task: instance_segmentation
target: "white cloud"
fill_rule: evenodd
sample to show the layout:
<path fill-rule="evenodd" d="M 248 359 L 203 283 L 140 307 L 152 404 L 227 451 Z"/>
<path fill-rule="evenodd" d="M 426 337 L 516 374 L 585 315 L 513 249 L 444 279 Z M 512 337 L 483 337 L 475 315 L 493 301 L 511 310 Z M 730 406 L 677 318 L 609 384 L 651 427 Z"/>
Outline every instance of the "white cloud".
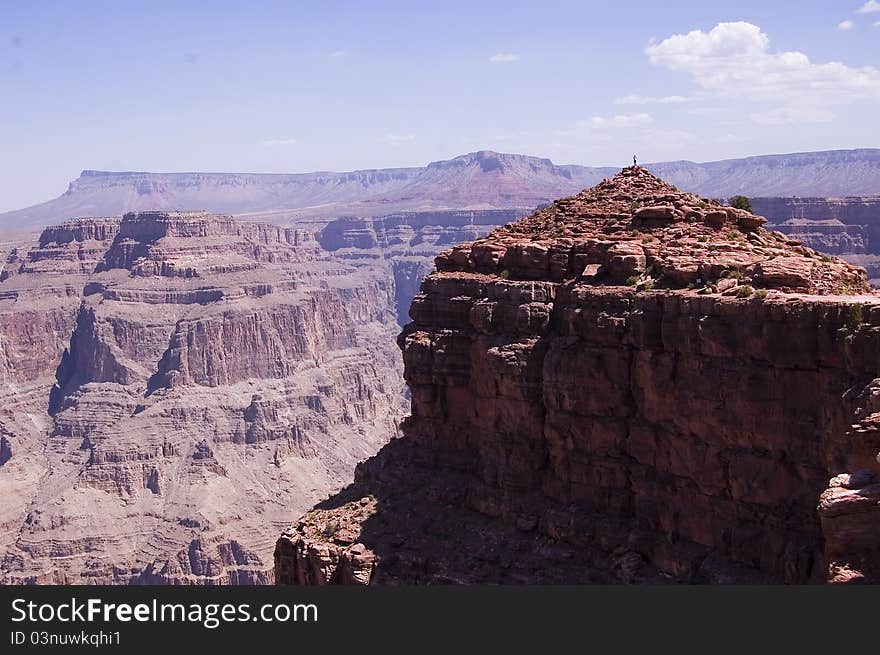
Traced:
<path fill-rule="evenodd" d="M 390 133 L 383 136 L 380 140 L 385 144 L 396 147 L 412 141 L 416 138 L 412 134 L 404 135 L 392 134 Z"/>
<path fill-rule="evenodd" d="M 880 21 L 877 21 L 873 23 L 874 28 L 875 27 L 880 27 Z"/>
<path fill-rule="evenodd" d="M 852 29 L 856 24 L 851 20 L 844 20 L 838 24 L 837 28 L 842 31 L 847 31 Z"/>
<path fill-rule="evenodd" d="M 876 0 L 868 0 L 864 5 L 857 10 L 857 13 L 862 14 L 871 13 L 875 13 L 880 12 L 880 3 Z"/>
<path fill-rule="evenodd" d="M 333 58 L 337 58 L 346 57 L 348 53 L 344 50 L 337 50 L 330 53 L 329 56 Z"/>
<path fill-rule="evenodd" d="M 509 63 L 517 61 L 521 58 L 518 55 L 511 53 L 497 53 L 489 57 L 488 61 L 492 63 Z"/>
<path fill-rule="evenodd" d="M 654 119 L 648 114 L 644 113 L 635 113 L 633 114 L 623 114 L 607 117 L 595 116 L 589 119 L 577 121 L 575 125 L 581 129 L 611 129 L 632 128 L 652 124 Z"/>
<path fill-rule="evenodd" d="M 710 32 L 697 30 L 684 34 L 676 34 L 658 43 L 650 43 L 645 51 L 653 64 L 675 71 L 688 73 L 706 95 L 774 105 L 766 110 L 758 111 L 751 117 L 758 122 L 778 124 L 782 121 L 826 121 L 831 115 L 830 107 L 872 99 L 880 99 L 880 71 L 873 67 L 853 68 L 838 62 L 819 64 L 811 62 L 807 55 L 798 51 L 770 52 L 769 37 L 757 26 L 746 22 L 718 23 Z"/>
<path fill-rule="evenodd" d="M 652 96 L 628 95 L 614 100 L 614 104 L 631 104 L 635 105 L 656 104 L 673 104 L 686 103 L 692 101 L 692 98 L 678 95 L 674 95 L 658 97 Z"/>
<path fill-rule="evenodd" d="M 298 141 L 294 138 L 273 138 L 263 140 L 262 144 L 266 146 L 278 146 L 295 145 Z"/>

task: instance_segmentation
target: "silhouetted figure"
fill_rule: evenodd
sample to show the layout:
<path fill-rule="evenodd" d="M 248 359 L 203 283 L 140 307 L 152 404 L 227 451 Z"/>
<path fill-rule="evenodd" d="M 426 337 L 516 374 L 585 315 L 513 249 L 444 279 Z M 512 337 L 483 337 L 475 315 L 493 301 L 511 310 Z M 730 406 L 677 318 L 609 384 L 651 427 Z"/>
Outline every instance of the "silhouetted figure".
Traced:
<path fill-rule="evenodd" d="M 637 160 L 636 155 L 633 155 L 633 166 L 636 167 L 637 167 Z"/>

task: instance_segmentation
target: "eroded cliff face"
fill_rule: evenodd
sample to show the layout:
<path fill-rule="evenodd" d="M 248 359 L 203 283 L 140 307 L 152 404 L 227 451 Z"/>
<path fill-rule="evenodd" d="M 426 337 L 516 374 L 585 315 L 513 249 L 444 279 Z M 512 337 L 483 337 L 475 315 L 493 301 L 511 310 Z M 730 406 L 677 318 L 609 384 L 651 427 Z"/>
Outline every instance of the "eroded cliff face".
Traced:
<path fill-rule="evenodd" d="M 806 245 L 821 252 L 840 256 L 845 255 L 861 255 L 867 253 L 869 248 L 876 248 L 866 237 L 866 226 L 860 225 L 848 225 L 836 219 L 790 219 L 774 226 L 778 230 Z"/>
<path fill-rule="evenodd" d="M 773 223 L 773 227 L 804 244 L 821 252 L 840 256 L 851 263 L 866 267 L 873 285 L 880 285 L 880 197 L 875 196 L 840 197 L 797 197 L 753 198 L 752 202 L 756 211 L 764 215 Z"/>
<path fill-rule="evenodd" d="M 47 229 L 32 248 L 9 253 L 0 286 L 0 432 L 0 551 L 3 583 L 160 583 L 193 584 L 264 583 L 273 581 L 271 548 L 293 505 L 305 509 L 350 478 L 354 465 L 395 435 L 402 401 L 392 283 L 381 270 L 359 269 L 331 257 L 308 233 L 269 225 L 247 224 L 202 212 L 142 212 L 115 219 L 82 219 Z"/>
<path fill-rule="evenodd" d="M 879 405 L 880 302 L 867 285 L 865 272 L 765 230 L 762 218 L 682 193 L 637 167 L 589 190 L 442 255 L 411 306 L 412 321 L 399 337 L 413 405 L 400 437 L 358 468 L 354 485 L 318 505 L 286 531 L 275 546 L 276 580 L 286 584 L 478 582 L 773 582 L 862 581 L 876 579 L 880 520 Z"/>
<path fill-rule="evenodd" d="M 443 250 L 456 244 L 485 236 L 494 228 L 526 215 L 522 210 L 499 210 L 403 212 L 372 219 L 344 218 L 332 221 L 319 232 L 318 239 L 322 246 L 336 257 L 359 267 L 382 268 L 394 280 L 396 312 L 401 326 L 409 322 L 408 312 L 411 302 L 418 292 L 422 279 L 434 269 L 434 257 Z"/>

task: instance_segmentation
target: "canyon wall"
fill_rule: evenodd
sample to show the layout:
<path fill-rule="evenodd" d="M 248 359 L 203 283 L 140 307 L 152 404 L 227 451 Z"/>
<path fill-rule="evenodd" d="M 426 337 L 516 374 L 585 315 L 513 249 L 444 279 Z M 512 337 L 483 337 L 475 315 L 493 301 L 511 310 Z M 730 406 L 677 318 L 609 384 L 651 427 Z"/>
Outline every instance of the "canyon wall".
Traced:
<path fill-rule="evenodd" d="M 773 224 L 773 228 L 782 232 L 810 247 L 825 253 L 840 256 L 852 263 L 865 267 L 874 286 L 880 285 L 880 196 L 840 197 L 795 197 L 753 198 L 752 203 L 755 211 L 767 217 Z"/>
<path fill-rule="evenodd" d="M 868 196 L 838 197 L 753 197 L 751 201 L 755 212 L 765 216 L 772 224 L 781 223 L 790 219 L 834 219 L 849 225 L 880 223 L 880 196 Z M 876 237 L 877 231 L 871 234 Z"/>
<path fill-rule="evenodd" d="M 35 245 L 8 253 L 0 289 L 0 484 L 4 500 L 0 522 L 0 577 L 4 583 L 161 583 L 192 584 L 271 583 L 273 543 L 292 506 L 306 507 L 350 479 L 355 463 L 372 454 L 396 432 L 402 402 L 393 283 L 384 268 L 356 268 L 329 255 L 307 232 L 259 224 L 245 224 L 202 212 L 142 212 L 118 218 L 77 220 L 45 230 Z"/>
<path fill-rule="evenodd" d="M 492 228 L 523 215 L 521 210 L 405 212 L 375 219 L 338 218 L 316 231 L 237 221 L 228 216 L 188 211 L 143 211 L 119 217 L 76 219 L 45 229 L 37 239 L 6 241 L 0 284 L 0 389 L 5 402 L 0 421 L 0 482 L 8 500 L 0 514 L 2 573 L 5 582 L 78 582 L 207 584 L 272 582 L 271 547 L 292 506 L 302 509 L 350 480 L 355 463 L 373 454 L 393 435 L 405 411 L 401 363 L 394 339 L 424 276 L 433 269 L 435 255 L 452 244 L 486 235 Z"/>
<path fill-rule="evenodd" d="M 358 468 L 354 484 L 321 503 L 287 529 L 275 546 L 276 580 L 281 584 L 669 582 L 854 582 L 878 580 L 880 513 L 880 390 L 880 304 L 860 270 L 762 228 L 763 218 L 684 194 L 639 169 L 627 169 L 617 177 L 473 242 L 454 247 L 437 258 L 437 271 L 426 278 L 410 309 L 411 321 L 399 337 L 412 401 L 403 434 Z"/>
<path fill-rule="evenodd" d="M 421 281 L 434 267 L 434 257 L 444 249 L 458 243 L 486 236 L 495 227 L 520 218 L 527 213 L 521 210 L 477 210 L 469 211 L 405 212 L 373 219 L 348 217 L 329 222 L 317 235 L 322 247 L 339 259 L 346 261 L 355 266 L 378 267 L 389 266 L 394 281 L 396 313 L 401 326 L 407 324 L 409 306 L 418 291 Z"/>

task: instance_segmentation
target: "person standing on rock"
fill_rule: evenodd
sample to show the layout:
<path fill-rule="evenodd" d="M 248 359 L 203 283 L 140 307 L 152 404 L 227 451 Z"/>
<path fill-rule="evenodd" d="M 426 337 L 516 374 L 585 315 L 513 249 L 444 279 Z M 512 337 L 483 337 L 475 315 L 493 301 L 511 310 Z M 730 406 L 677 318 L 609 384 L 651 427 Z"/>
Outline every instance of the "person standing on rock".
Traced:
<path fill-rule="evenodd" d="M 636 155 L 633 155 L 633 167 L 637 167 L 637 160 Z"/>

